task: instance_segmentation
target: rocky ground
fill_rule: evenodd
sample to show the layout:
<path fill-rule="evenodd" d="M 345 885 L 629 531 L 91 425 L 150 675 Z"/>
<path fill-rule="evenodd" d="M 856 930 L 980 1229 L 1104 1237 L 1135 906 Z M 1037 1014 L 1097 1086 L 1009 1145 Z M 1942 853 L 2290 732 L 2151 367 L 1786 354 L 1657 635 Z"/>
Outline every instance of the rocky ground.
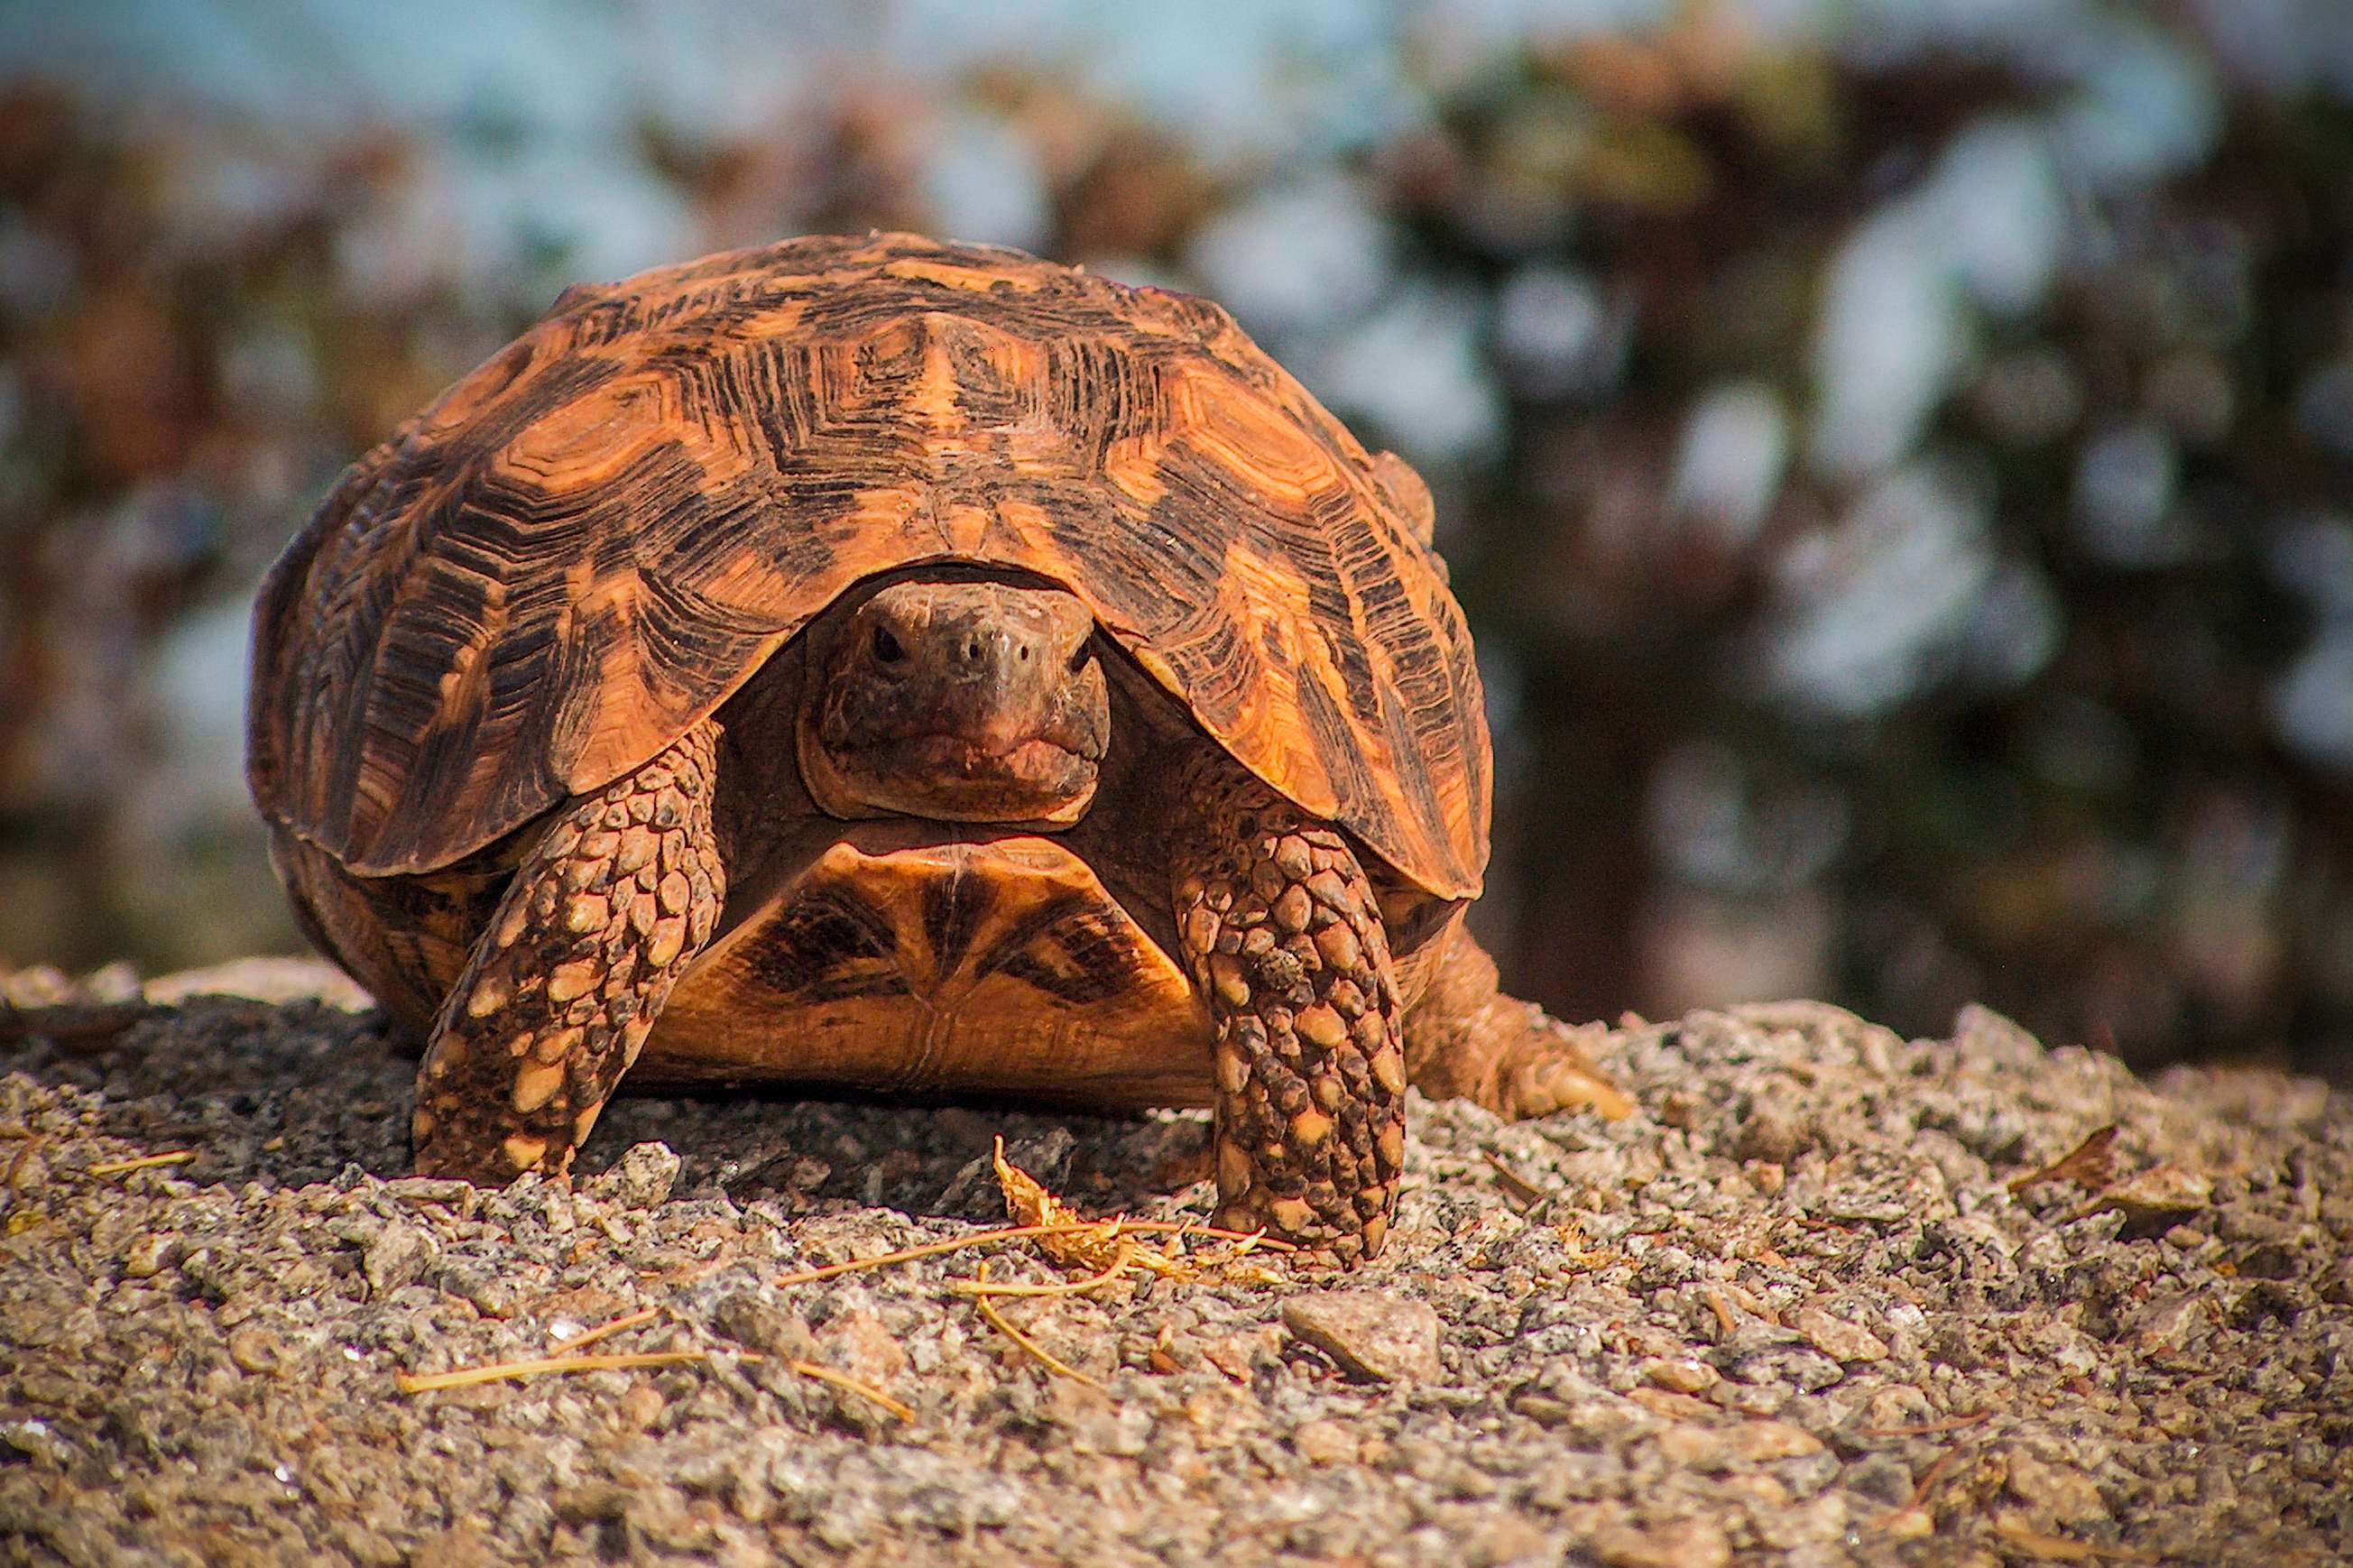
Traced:
<path fill-rule="evenodd" d="M 999 1301 L 1001 1317 L 1080 1377 L 1054 1372 L 984 1318 L 956 1281 L 1063 1279 L 1023 1243 L 785 1285 L 786 1273 L 962 1234 L 1001 1217 L 991 1140 L 1086 1212 L 1203 1215 L 1205 1124 L 762 1098 L 628 1098 L 607 1114 L 573 1191 L 529 1180 L 500 1194 L 403 1176 L 408 1060 L 373 1016 L 329 1004 L 69 988 L 19 974 L 0 1031 L 0 1562 L 46 1564 L 646 1561 L 1769 1564 L 2073 1563 L 2331 1564 L 2353 1542 L 2353 1112 L 2315 1085 L 2258 1074 L 2181 1073 L 2144 1084 L 2100 1056 L 2044 1048 L 1992 1014 L 1964 1014 L 1951 1040 L 1908 1042 L 1829 1007 L 1793 1004 L 1619 1029 L 1598 1053 L 1641 1109 L 1615 1124 L 1581 1113 L 1512 1127 L 1461 1104 L 1417 1104 L 1401 1222 L 1379 1264 L 1341 1279 L 1261 1258 L 1193 1281 L 1131 1272 L 1091 1295 Z M 574 1355 L 681 1354 L 665 1362 L 412 1393 L 403 1378 L 546 1356 L 587 1330 L 650 1309 Z M 280 998 L 308 988 L 300 970 L 220 981 Z"/>

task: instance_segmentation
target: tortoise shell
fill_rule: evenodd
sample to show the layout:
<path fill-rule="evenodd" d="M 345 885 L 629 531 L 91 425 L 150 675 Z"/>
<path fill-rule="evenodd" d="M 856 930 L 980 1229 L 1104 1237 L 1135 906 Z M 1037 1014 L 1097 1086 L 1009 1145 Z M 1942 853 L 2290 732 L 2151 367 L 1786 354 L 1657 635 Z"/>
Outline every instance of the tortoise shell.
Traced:
<path fill-rule="evenodd" d="M 1060 584 L 1243 766 L 1308 811 L 1343 825 L 1402 876 L 1441 900 L 1475 897 L 1489 849 L 1489 742 L 1468 633 L 1429 541 L 1429 493 L 1400 460 L 1367 452 L 1215 305 L 1175 292 L 1127 287 L 1012 251 L 882 236 L 793 240 L 566 291 L 548 316 L 353 467 L 275 567 L 257 605 L 248 760 L 264 814 L 364 877 L 443 868 L 642 764 L 721 704 L 809 619 L 861 578 L 927 562 L 1018 569 Z"/>

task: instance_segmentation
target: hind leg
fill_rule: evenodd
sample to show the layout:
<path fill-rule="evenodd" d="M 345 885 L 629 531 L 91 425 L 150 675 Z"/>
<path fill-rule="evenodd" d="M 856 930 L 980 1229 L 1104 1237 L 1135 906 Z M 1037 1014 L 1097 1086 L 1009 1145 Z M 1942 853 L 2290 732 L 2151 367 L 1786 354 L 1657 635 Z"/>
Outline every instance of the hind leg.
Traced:
<path fill-rule="evenodd" d="M 526 857 L 436 1017 L 419 1074 L 412 1130 L 417 1172 L 500 1185 L 526 1172 L 565 1173 L 623 1073 L 633 1063 L 673 984 L 711 938 L 726 885 L 712 827 L 715 726 L 705 722 L 635 772 L 560 814 Z"/>
<path fill-rule="evenodd" d="M 1426 1096 L 1467 1098 L 1508 1119 L 1517 1120 L 1588 1106 L 1612 1120 L 1630 1114 L 1633 1104 L 1584 1056 L 1579 1031 L 1551 1017 L 1542 1008 L 1501 993 L 1495 965 L 1465 928 L 1458 923 L 1426 989 L 1405 1021 L 1410 1082 Z"/>
<path fill-rule="evenodd" d="M 420 1041 L 428 1035 L 440 1004 L 464 970 L 472 946 L 486 928 L 514 868 L 493 849 L 453 867 L 419 876 L 355 877 L 325 852 L 278 826 L 269 849 L 299 927 L 313 947 L 337 963 Z"/>

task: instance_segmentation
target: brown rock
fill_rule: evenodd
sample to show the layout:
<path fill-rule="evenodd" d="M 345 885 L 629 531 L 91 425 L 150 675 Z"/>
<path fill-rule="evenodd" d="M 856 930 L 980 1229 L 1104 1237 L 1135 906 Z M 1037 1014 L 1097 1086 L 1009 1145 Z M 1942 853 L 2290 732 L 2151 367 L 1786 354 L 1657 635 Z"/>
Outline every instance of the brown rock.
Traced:
<path fill-rule="evenodd" d="M 1720 1373 L 1704 1363 L 1686 1358 L 1662 1358 L 1646 1363 L 1641 1370 L 1646 1381 L 1658 1387 L 1686 1395 L 1700 1395 L 1720 1382 Z"/>
<path fill-rule="evenodd" d="M 2110 1510 L 2096 1484 L 2081 1470 L 2066 1464 L 2045 1460 L 2020 1448 L 2008 1455 L 2008 1490 L 2029 1506 L 2030 1517 L 2039 1523 L 2064 1526 L 2108 1517 Z"/>
<path fill-rule="evenodd" d="M 1332 1420 L 1314 1420 L 1301 1424 L 1293 1434 L 1293 1446 L 1302 1458 L 1315 1465 L 1354 1464 L 1357 1461 L 1360 1450 L 1357 1436 L 1345 1424 Z"/>
<path fill-rule="evenodd" d="M 1891 1354 L 1886 1344 L 1870 1331 L 1824 1310 L 1811 1308 L 1798 1312 L 1793 1326 L 1819 1351 L 1842 1363 L 1866 1363 L 1884 1361 Z"/>
<path fill-rule="evenodd" d="M 815 1337 L 816 1357 L 872 1384 L 884 1385 L 906 1372 L 907 1359 L 898 1338 L 875 1314 L 853 1308 L 839 1314 L 820 1327 Z"/>
<path fill-rule="evenodd" d="M 1596 1532 L 1588 1547 L 1596 1559 L 1612 1568 L 1720 1568 L 1730 1561 L 1729 1543 L 1721 1527 L 1704 1520 L 1690 1519 L 1641 1529 L 1622 1525 L 1609 1526 Z"/>
<path fill-rule="evenodd" d="M 1283 1304 L 1282 1323 L 1294 1336 L 1325 1352 L 1351 1376 L 1370 1381 L 1409 1383 L 1434 1382 L 1444 1374 L 1439 1353 L 1440 1325 L 1437 1313 L 1429 1305 L 1368 1290 L 1333 1290 L 1294 1297 Z"/>

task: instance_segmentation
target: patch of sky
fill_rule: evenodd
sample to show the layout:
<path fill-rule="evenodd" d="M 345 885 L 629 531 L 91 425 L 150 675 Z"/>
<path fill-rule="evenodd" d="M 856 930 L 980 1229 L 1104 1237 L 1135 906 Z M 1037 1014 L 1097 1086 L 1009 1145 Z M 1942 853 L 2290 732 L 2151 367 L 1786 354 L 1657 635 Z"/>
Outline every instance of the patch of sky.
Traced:
<path fill-rule="evenodd" d="M 1379 438 L 1414 462 L 1441 463 L 1472 460 L 1490 455 L 1504 438 L 1504 409 L 1482 353 L 1482 300 L 1470 289 L 1424 284 L 1400 289 L 1383 306 L 1307 355 L 1301 369 L 1302 379 L 1345 418 L 1363 417 L 1380 433 Z"/>
<path fill-rule="evenodd" d="M 2079 457 L 2072 496 L 2072 512 L 2079 542 L 2094 557 L 2125 567 L 2154 567 L 2179 563 L 2194 551 L 2197 541 L 2176 502 L 2179 473 L 2179 449 L 2170 433 L 2152 419 L 2139 418 L 2103 431 L 2085 443 Z"/>
<path fill-rule="evenodd" d="M 2353 7 L 2339 0 L 2191 0 L 2191 8 L 2227 68 L 2280 94 L 2309 89 L 2353 97 Z"/>
<path fill-rule="evenodd" d="M 1629 301 L 1610 299 L 1588 274 L 1546 260 L 1522 266 L 1506 279 L 1496 297 L 1495 349 L 1504 372 L 1515 390 L 1531 396 L 1591 395 L 1607 390 L 1619 380 L 1632 335 L 1632 310 Z"/>
<path fill-rule="evenodd" d="M 2340 770 L 2353 771 L 2353 619 L 2330 624 L 2272 689 L 2270 708 L 2282 737 L 2293 748 L 2310 758 Z"/>
<path fill-rule="evenodd" d="M 1696 518 L 1731 547 L 1741 548 L 1756 536 L 1779 491 L 1789 447 L 1788 420 L 1781 400 L 1772 388 L 1756 381 L 1719 383 L 1698 398 L 1685 422 L 1669 489 L 1670 509 Z"/>
<path fill-rule="evenodd" d="M 1999 317 L 2029 311 L 2046 298 L 2065 239 L 2068 213 L 2046 135 L 2030 121 L 2000 117 L 1980 121 L 1958 133 L 1919 186 L 1889 203 L 1849 237 L 1829 268 L 1813 353 L 1818 395 L 1810 453 L 1817 468 L 1833 475 L 1854 475 L 1881 468 L 1903 457 L 1973 354 L 1975 331 L 1968 305 Z"/>
<path fill-rule="evenodd" d="M 2279 584 L 2325 616 L 2353 625 L 2353 514 L 2330 512 L 2305 518 L 2281 531 L 2270 542 L 2264 557 L 2271 574 Z"/>
<path fill-rule="evenodd" d="M 1333 174 L 1264 189 L 1213 217 L 1197 233 L 1187 248 L 1187 261 L 1206 292 L 1224 304 L 1248 330 L 1281 338 L 1356 317 L 1375 304 L 1390 283 L 1393 239 L 1359 182 L 1346 175 Z"/>
<path fill-rule="evenodd" d="M 2095 36 L 2079 39 L 2063 65 L 2079 85 L 2053 120 L 2053 136 L 2062 165 L 2071 178 L 2093 188 L 2155 180 L 2189 166 L 2208 155 L 2221 129 L 2222 107 L 2208 68 L 2178 43 L 2146 23 L 2115 16 Z"/>
<path fill-rule="evenodd" d="M 1607 32 L 1654 33 L 1672 19 L 1675 8 L 1670 0 L 1434 0 L 1410 9 L 1405 25 L 1406 50 L 1415 79 L 1435 91 L 1447 94 L 1466 93 L 1500 81 L 1521 70 L 1529 42 L 1558 42 Z"/>
<path fill-rule="evenodd" d="M 1811 356 L 1816 392 L 1810 456 L 1816 468 L 1834 476 L 1859 476 L 1885 468 L 1908 450 L 1971 350 L 1971 331 L 1945 247 L 1947 228 L 1936 204 L 1905 198 L 1883 209 L 1848 237 L 1829 267 Z"/>
<path fill-rule="evenodd" d="M 1782 559 L 1767 638 L 1766 679 L 1772 689 L 1795 706 L 1829 718 L 1875 714 L 1916 693 L 1939 662 L 1949 662 L 1998 567 L 1984 501 L 1942 466 L 1923 462 L 1898 468 L 1869 487 L 1837 522 L 1794 544 Z"/>
<path fill-rule="evenodd" d="M 961 110 L 949 115 L 940 125 L 923 168 L 923 187 L 938 235 L 946 238 L 1039 249 L 1050 238 L 1051 215 L 1044 174 L 1032 142 L 1001 121 Z"/>
<path fill-rule="evenodd" d="M 1844 801 L 1828 789 L 1800 786 L 1778 792 L 1763 792 L 1736 752 L 1712 742 L 1695 742 L 1678 747 L 1662 760 L 1650 780 L 1645 816 L 1651 852 L 1687 885 L 1741 894 L 1782 891 L 1805 885 L 1825 870 L 1849 838 L 1850 815 Z"/>
<path fill-rule="evenodd" d="M 937 76 L 992 63 L 1050 70 L 1178 134 L 1212 167 L 1322 156 L 1373 142 L 1419 113 L 1419 99 L 1399 70 L 1391 8 L 1344 0 L 1206 0 L 1178 6 L 1150 0 L 1016 0 L 1009 5 L 975 6 L 959 0 L 906 0 L 890 8 L 885 53 L 896 65 Z"/>

